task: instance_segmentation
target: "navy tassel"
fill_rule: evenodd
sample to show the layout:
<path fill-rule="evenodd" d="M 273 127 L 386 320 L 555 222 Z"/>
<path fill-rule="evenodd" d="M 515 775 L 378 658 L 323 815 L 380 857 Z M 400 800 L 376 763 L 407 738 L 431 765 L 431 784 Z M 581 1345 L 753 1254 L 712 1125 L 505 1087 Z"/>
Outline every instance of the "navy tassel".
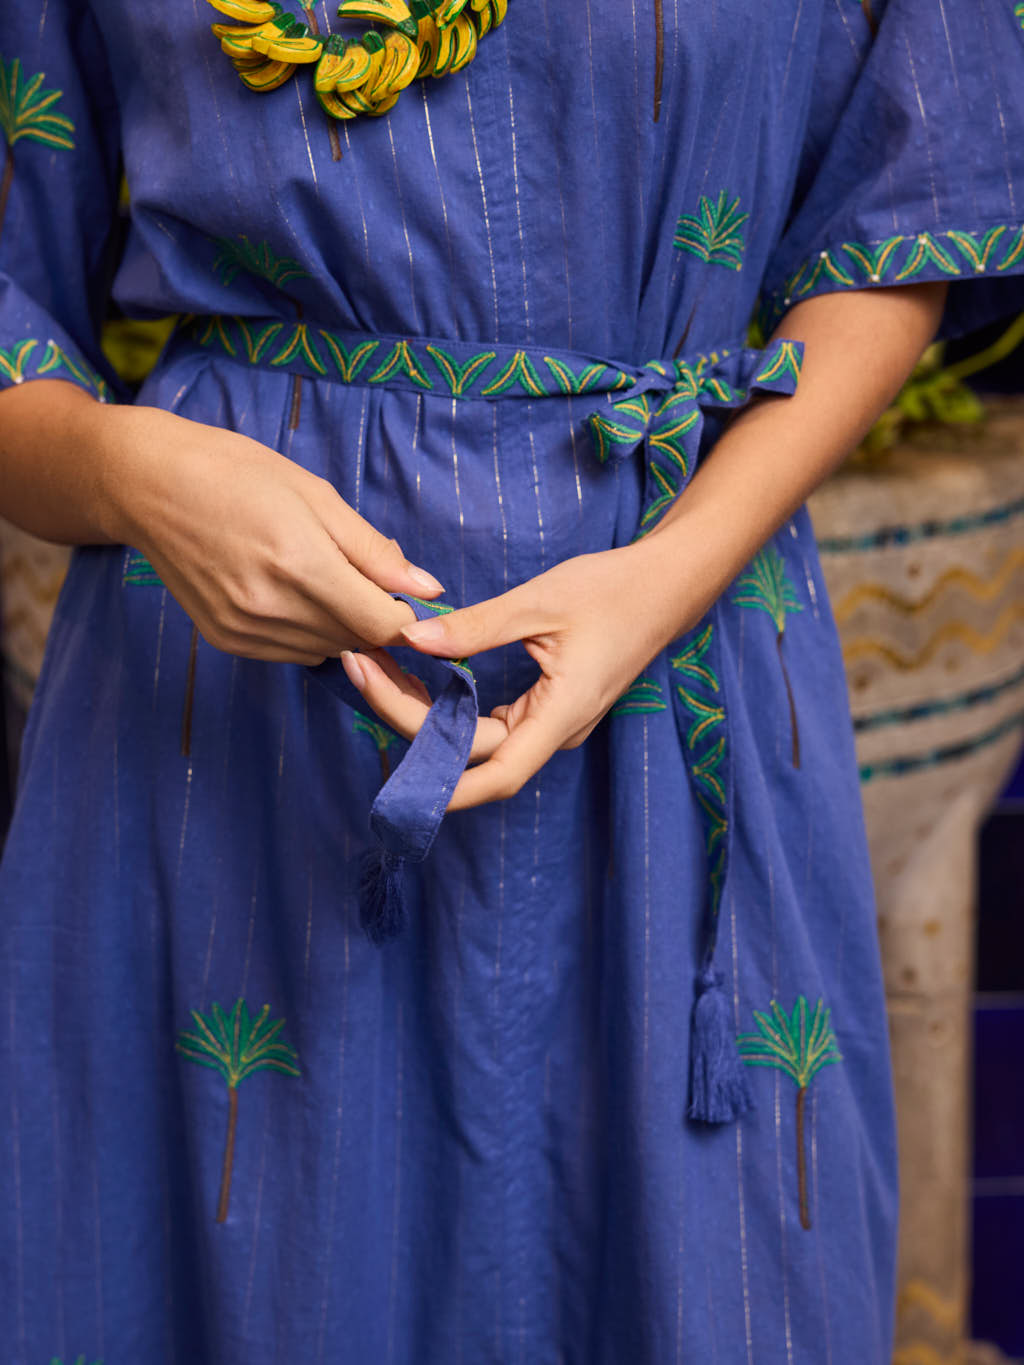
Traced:
<path fill-rule="evenodd" d="M 691 1035 L 690 1105 L 687 1113 L 691 1119 L 713 1124 L 729 1123 L 753 1107 L 743 1063 L 737 1049 L 729 1004 L 722 989 L 723 975 L 707 964 L 698 976 Z"/>
<path fill-rule="evenodd" d="M 399 935 L 405 928 L 407 917 L 402 891 L 404 859 L 379 846 L 364 855 L 359 893 L 360 915 L 362 926 L 371 942 L 379 946 Z"/>

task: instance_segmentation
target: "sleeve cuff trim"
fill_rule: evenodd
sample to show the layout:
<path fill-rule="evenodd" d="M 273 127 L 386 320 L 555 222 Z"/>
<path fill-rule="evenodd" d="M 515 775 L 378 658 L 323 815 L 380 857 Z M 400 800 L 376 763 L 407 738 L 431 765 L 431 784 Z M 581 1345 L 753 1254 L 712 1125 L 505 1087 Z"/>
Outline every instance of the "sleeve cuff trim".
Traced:
<path fill-rule="evenodd" d="M 764 327 L 771 329 L 788 308 L 813 294 L 848 289 L 860 289 L 947 278 L 973 279 L 1024 268 L 1024 224 L 997 224 L 980 233 L 953 229 L 935 233 L 899 234 L 870 243 L 844 242 L 810 256 L 780 288 L 763 297 L 759 317 Z"/>

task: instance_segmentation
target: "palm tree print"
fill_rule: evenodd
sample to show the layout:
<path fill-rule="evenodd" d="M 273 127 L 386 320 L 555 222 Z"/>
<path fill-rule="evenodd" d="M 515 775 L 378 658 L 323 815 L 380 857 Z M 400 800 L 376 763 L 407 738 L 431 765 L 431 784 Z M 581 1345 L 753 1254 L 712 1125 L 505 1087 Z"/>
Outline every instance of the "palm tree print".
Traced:
<path fill-rule="evenodd" d="M 655 63 L 653 113 L 653 122 L 658 123 L 660 116 L 662 96 L 664 65 L 664 27 L 663 0 L 653 0 L 654 6 L 655 46 Z"/>
<path fill-rule="evenodd" d="M 379 758 L 382 784 L 388 781 L 391 771 L 388 750 L 398 737 L 395 733 L 382 723 L 375 721 L 359 712 L 354 712 L 354 732 L 367 734 L 376 746 Z"/>
<path fill-rule="evenodd" d="M 736 592 L 731 601 L 737 605 L 764 610 L 771 618 L 776 630 L 776 645 L 787 696 L 790 716 L 792 740 L 792 764 L 794 768 L 800 768 L 800 742 L 795 702 L 782 648 L 787 614 L 803 610 L 796 596 L 795 589 L 788 575 L 783 557 L 770 543 L 758 553 L 746 571 L 736 581 Z"/>
<path fill-rule="evenodd" d="M 276 255 L 266 241 L 252 243 L 246 234 L 241 234 L 234 240 L 223 238 L 215 239 L 219 249 L 212 267 L 224 285 L 229 285 L 241 269 L 264 280 L 283 292 L 286 284 L 296 279 L 309 277 L 308 273 L 295 258 Z M 292 377 L 291 406 L 289 424 L 291 431 L 298 428 L 301 413 L 302 376 L 295 373 Z M 302 304 L 297 300 L 291 299 L 297 318 L 296 331 L 292 338 L 293 349 L 301 342 L 308 359 L 310 343 L 303 318 Z M 285 357 L 283 351 L 275 360 L 280 363 Z M 323 370 L 322 362 L 314 367 Z"/>
<path fill-rule="evenodd" d="M 787 1016 L 775 1000 L 770 1002 L 770 1014 L 753 1010 L 758 1032 L 738 1035 L 738 1049 L 746 1065 L 773 1067 L 787 1074 L 797 1087 L 796 1106 L 796 1132 L 799 1211 L 801 1225 L 806 1231 L 811 1228 L 807 1183 L 807 1168 L 805 1138 L 806 1092 L 815 1077 L 824 1067 L 842 1060 L 830 1022 L 830 1012 L 819 998 L 810 1017 L 807 999 L 802 995 L 797 998 L 791 1014 Z"/>
<path fill-rule="evenodd" d="M 235 240 L 216 238 L 218 250 L 213 266 L 214 271 L 225 285 L 229 285 L 241 269 L 265 280 L 282 291 L 289 281 L 299 278 L 308 278 L 308 272 L 293 258 L 276 256 L 266 242 L 252 243 L 246 235 L 242 234 Z"/>
<path fill-rule="evenodd" d="M 229 1098 L 229 1114 L 216 1221 L 225 1222 L 228 1212 L 237 1120 L 237 1093 L 240 1082 L 258 1070 L 269 1069 L 293 1076 L 300 1076 L 296 1051 L 279 1037 L 285 1023 L 283 1019 L 272 1022 L 268 1019 L 270 1006 L 265 1004 L 256 1018 L 252 1019 L 245 1001 L 239 998 L 228 1015 L 215 1001 L 208 1017 L 193 1009 L 191 1014 L 196 1026 L 196 1031 L 181 1030 L 175 1048 L 191 1061 L 218 1071 L 227 1083 Z"/>
<path fill-rule="evenodd" d="M 728 203 L 726 190 L 722 190 L 714 204 L 708 197 L 700 196 L 698 215 L 681 215 L 678 221 L 674 242 L 676 247 L 694 254 L 707 263 L 721 265 L 733 270 L 741 270 L 745 244 L 742 229 L 750 214 L 739 212 L 739 197 Z"/>
<path fill-rule="evenodd" d="M 26 81 L 22 77 L 20 59 L 14 57 L 8 66 L 0 56 L 0 126 L 5 136 L 7 148 L 3 172 L 0 181 L 0 234 L 2 230 L 14 169 L 14 145 L 24 137 L 54 148 L 73 150 L 75 145 L 73 139 L 74 123 L 54 108 L 62 97 L 62 90 L 43 90 L 44 72 L 37 73 Z"/>

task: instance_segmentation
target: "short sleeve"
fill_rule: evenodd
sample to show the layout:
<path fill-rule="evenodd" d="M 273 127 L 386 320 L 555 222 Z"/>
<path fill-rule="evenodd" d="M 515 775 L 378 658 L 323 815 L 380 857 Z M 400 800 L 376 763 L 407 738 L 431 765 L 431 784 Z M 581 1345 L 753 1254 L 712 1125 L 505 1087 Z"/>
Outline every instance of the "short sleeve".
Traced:
<path fill-rule="evenodd" d="M 0 188 L 0 388 L 38 377 L 66 378 L 102 398 L 109 396 L 109 375 L 99 347 L 99 331 L 110 288 L 119 171 L 119 123 L 103 44 L 88 5 L 50 0 L 45 6 L 11 5 L 0 33 L 0 130 L 4 160 Z"/>
<path fill-rule="evenodd" d="M 1024 6 L 1013 0 L 824 0 L 823 23 L 796 202 L 763 280 L 761 322 L 769 330 L 791 305 L 820 293 L 947 279 L 952 285 L 942 333 L 953 336 L 1024 307 Z"/>

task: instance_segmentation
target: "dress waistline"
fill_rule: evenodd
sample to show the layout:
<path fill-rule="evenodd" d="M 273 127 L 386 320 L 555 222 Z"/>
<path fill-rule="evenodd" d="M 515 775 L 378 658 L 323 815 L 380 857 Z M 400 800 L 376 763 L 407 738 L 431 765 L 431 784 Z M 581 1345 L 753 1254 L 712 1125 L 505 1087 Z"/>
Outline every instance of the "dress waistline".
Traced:
<path fill-rule="evenodd" d="M 792 390 L 799 370 L 800 346 L 792 342 L 776 342 L 764 351 L 748 348 L 740 341 L 670 361 L 653 360 L 638 366 L 567 350 L 390 335 L 323 328 L 314 322 L 221 315 L 187 315 L 179 325 L 178 334 L 243 364 L 320 380 L 485 401 L 512 398 L 535 400 L 547 397 L 593 395 L 635 400 L 645 393 L 677 394 L 701 406 L 740 406 L 752 387 Z"/>

